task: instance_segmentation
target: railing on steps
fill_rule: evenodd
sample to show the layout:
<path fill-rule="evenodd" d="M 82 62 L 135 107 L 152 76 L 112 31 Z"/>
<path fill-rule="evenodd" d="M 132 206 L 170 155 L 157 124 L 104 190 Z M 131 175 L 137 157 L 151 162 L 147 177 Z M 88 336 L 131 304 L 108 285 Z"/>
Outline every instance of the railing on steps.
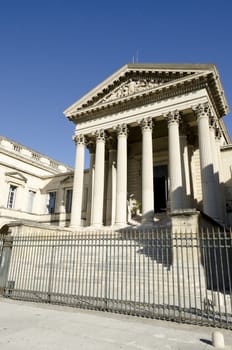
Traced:
<path fill-rule="evenodd" d="M 212 325 L 232 329 L 232 234 L 227 232 L 199 233 L 174 233 L 162 230 L 148 230 L 143 232 L 135 231 L 95 231 L 52 233 L 45 232 L 15 233 L 6 239 L 5 235 L 0 238 L 0 286 L 5 297 L 34 301 L 69 305 L 77 307 L 116 312 L 197 324 Z"/>

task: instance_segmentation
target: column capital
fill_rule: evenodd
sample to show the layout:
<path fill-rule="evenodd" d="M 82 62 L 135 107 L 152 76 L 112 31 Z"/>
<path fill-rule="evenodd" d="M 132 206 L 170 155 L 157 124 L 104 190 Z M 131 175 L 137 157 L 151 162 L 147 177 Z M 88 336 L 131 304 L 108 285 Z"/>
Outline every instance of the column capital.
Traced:
<path fill-rule="evenodd" d="M 96 139 L 96 141 L 105 141 L 106 133 L 105 135 L 105 130 L 101 129 L 97 130 L 92 134 L 95 135 Z"/>
<path fill-rule="evenodd" d="M 76 145 L 79 144 L 85 145 L 86 143 L 86 139 L 84 135 L 82 134 L 76 134 L 75 136 L 74 134 L 72 138 Z"/>
<path fill-rule="evenodd" d="M 203 116 L 208 117 L 210 116 L 210 107 L 208 102 L 204 102 L 206 103 L 201 103 L 193 107 L 192 108 L 195 113 L 197 117 L 198 118 Z"/>
<path fill-rule="evenodd" d="M 215 134 L 216 136 L 216 140 L 220 141 L 222 136 L 222 133 L 219 127 L 217 125 L 216 130 L 216 134 Z"/>
<path fill-rule="evenodd" d="M 115 129 L 117 132 L 118 136 L 127 136 L 128 134 L 128 129 L 127 124 L 123 123 L 124 124 L 118 124 L 115 128 Z"/>
<path fill-rule="evenodd" d="M 89 139 L 87 142 L 87 147 L 89 151 L 90 154 L 94 154 L 96 149 L 96 144 L 94 140 L 93 139 Z"/>
<path fill-rule="evenodd" d="M 189 136 L 190 132 L 190 130 L 189 126 L 185 123 L 180 123 L 180 129 L 179 127 L 180 136 L 187 136 L 185 137 Z"/>
<path fill-rule="evenodd" d="M 107 143 L 106 145 L 108 150 L 115 150 L 117 149 L 117 145 L 116 138 L 115 136 L 109 136 L 107 139 Z"/>
<path fill-rule="evenodd" d="M 153 125 L 153 121 L 151 117 L 146 117 L 148 118 L 143 118 L 143 119 L 139 121 L 139 123 L 141 127 L 142 131 L 147 130 L 152 130 Z"/>
<path fill-rule="evenodd" d="M 216 132 L 217 122 L 216 118 L 212 115 L 210 113 L 209 118 L 209 128 L 214 131 Z"/>
<path fill-rule="evenodd" d="M 168 122 L 168 126 L 172 125 L 173 124 L 179 124 L 180 120 L 181 120 L 181 116 L 180 111 L 176 110 L 174 111 L 172 111 L 164 115 L 164 117 L 167 121 Z"/>

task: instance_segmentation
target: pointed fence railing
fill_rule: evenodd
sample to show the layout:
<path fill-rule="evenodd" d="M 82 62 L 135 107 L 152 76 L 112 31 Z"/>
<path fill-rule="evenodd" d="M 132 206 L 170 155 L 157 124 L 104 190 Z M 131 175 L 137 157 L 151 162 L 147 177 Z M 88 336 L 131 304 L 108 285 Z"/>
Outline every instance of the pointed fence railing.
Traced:
<path fill-rule="evenodd" d="M 89 231 L 56 233 L 40 232 L 6 235 L 0 237 L 0 287 L 4 296 L 15 299 L 70 305 L 76 307 L 123 313 L 153 318 L 165 319 L 204 325 L 210 325 L 232 329 L 232 232 L 174 233 L 162 230 L 149 230 L 140 232 L 132 230 L 119 232 L 111 231 Z"/>

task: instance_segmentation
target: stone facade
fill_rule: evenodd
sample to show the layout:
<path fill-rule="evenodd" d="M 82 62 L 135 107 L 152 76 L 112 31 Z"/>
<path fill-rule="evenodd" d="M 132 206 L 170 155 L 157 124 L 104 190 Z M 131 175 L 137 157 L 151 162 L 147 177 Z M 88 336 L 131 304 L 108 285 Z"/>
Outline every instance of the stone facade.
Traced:
<path fill-rule="evenodd" d="M 100 228 L 105 225 L 115 228 L 139 225 L 169 225 L 169 216 L 182 211 L 190 213 L 196 211 L 206 214 L 213 222 L 223 225 L 232 225 L 232 182 L 231 178 L 232 160 L 232 146 L 222 117 L 228 114 L 228 107 L 217 70 L 214 65 L 184 65 L 130 64 L 123 67 L 64 111 L 65 116 L 75 124 L 75 134 L 73 138 L 76 145 L 75 170 L 3 137 L 0 138 L 0 184 L 1 188 L 0 207 L 0 226 L 12 220 L 27 220 L 62 226 L 69 226 L 75 229 L 82 227 Z M 84 169 L 85 148 L 89 150 L 89 170 Z"/>
<path fill-rule="evenodd" d="M 0 186 L 1 190 L 0 203 L 0 227 L 12 221 L 26 220 L 32 222 L 50 223 L 59 224 L 60 220 L 60 212 L 62 209 L 61 205 L 65 203 L 67 190 L 72 189 L 73 173 L 72 168 L 68 167 L 63 164 L 4 137 L 0 137 Z M 67 213 L 67 221 L 71 213 Z"/>
<path fill-rule="evenodd" d="M 130 64 L 123 67 L 82 98 L 65 110 L 64 115 L 75 124 L 75 139 L 80 140 L 76 144 L 76 162 L 73 189 L 76 194 L 71 216 L 71 227 L 75 229 L 82 226 L 81 207 L 83 192 L 81 185 L 83 179 L 84 148 L 91 146 L 91 161 L 89 181 L 90 195 L 89 193 L 90 208 L 87 214 L 86 223 L 94 228 L 109 225 L 115 227 L 125 227 L 131 224 L 153 225 L 162 221 L 162 217 L 181 211 L 197 210 L 202 212 L 217 225 L 230 223 L 230 215 L 226 214 L 225 208 L 229 209 L 229 178 L 225 185 L 224 173 L 231 163 L 228 159 L 230 139 L 226 130 L 222 117 L 228 113 L 228 108 L 216 67 L 212 65 L 184 65 Z M 227 161 L 222 161 L 227 155 Z"/>

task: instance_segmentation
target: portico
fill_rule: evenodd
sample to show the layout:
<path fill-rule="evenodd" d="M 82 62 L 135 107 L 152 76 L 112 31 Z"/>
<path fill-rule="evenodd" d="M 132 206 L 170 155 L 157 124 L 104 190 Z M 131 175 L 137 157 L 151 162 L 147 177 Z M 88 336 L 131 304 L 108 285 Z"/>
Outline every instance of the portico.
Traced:
<path fill-rule="evenodd" d="M 130 225 L 128 211 L 129 198 L 133 198 L 133 203 L 141 213 L 141 224 L 153 226 L 156 215 L 155 208 L 165 214 L 184 209 L 193 208 L 201 210 L 219 223 L 222 219 L 220 212 L 219 196 L 220 178 L 219 173 L 220 155 L 218 144 L 226 142 L 228 137 L 221 117 L 227 113 L 227 107 L 215 66 L 211 65 L 167 65 L 131 64 L 123 67 L 109 78 L 65 111 L 66 117 L 75 123 L 76 158 L 73 191 L 73 200 L 70 226 L 74 228 L 88 225 L 96 228 L 104 226 L 125 227 Z M 84 155 L 85 146 L 90 149 L 90 165 L 87 212 L 84 224 L 82 216 Z M 161 175 L 159 182 L 154 170 L 163 168 L 167 169 L 167 175 Z M 162 205 L 158 205 L 162 194 Z"/>

